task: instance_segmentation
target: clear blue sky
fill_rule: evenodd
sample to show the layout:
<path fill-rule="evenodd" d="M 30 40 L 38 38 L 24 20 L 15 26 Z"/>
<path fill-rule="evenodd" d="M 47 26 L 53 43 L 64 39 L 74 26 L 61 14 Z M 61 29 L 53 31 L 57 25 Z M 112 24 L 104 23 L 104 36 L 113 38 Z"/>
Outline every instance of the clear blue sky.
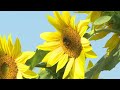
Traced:
<path fill-rule="evenodd" d="M 14 41 L 17 36 L 19 38 L 21 42 L 23 52 L 24 51 L 34 51 L 36 50 L 36 46 L 42 43 L 44 41 L 39 37 L 40 33 L 48 31 L 55 31 L 55 30 L 52 25 L 49 24 L 46 17 L 49 13 L 49 15 L 53 15 L 53 12 L 51 11 L 0 11 L 0 35 L 9 35 L 11 33 Z M 105 54 L 105 49 L 102 48 L 105 44 L 108 39 L 109 39 L 111 35 L 108 35 L 108 36 L 101 40 L 97 41 L 92 41 L 91 43 L 93 47 L 95 52 L 96 52 L 99 57 L 96 59 L 89 59 L 86 61 L 91 60 L 95 63 Z M 120 62 L 113 70 L 109 71 L 104 71 L 100 74 L 100 78 L 109 78 L 111 79 L 120 78 Z M 86 18 L 85 17 L 85 15 L 83 15 L 77 14 L 77 18 L 78 20 Z M 73 14 L 73 12 L 70 13 Z"/>

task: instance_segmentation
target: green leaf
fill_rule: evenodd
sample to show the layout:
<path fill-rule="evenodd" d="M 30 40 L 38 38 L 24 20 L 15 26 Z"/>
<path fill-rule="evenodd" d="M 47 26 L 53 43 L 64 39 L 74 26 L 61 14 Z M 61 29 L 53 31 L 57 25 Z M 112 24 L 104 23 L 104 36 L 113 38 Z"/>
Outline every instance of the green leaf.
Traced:
<path fill-rule="evenodd" d="M 89 61 L 87 68 L 88 71 L 91 67 L 93 67 L 93 65 L 92 61 Z"/>
<path fill-rule="evenodd" d="M 115 11 L 102 11 L 102 16 L 113 16 L 115 13 Z"/>
<path fill-rule="evenodd" d="M 54 77 L 52 78 L 58 79 L 62 79 L 63 74 L 65 70 L 65 67 L 60 70 L 56 73 L 57 64 L 55 64 L 55 65 L 51 67 L 47 67 L 46 70 Z"/>
<path fill-rule="evenodd" d="M 102 16 L 100 17 L 96 20 L 95 21 L 93 24 L 95 25 L 99 25 L 103 24 L 107 22 L 111 19 L 111 16 Z"/>
<path fill-rule="evenodd" d="M 118 46 L 111 52 L 109 56 L 105 55 L 92 67 L 89 71 L 87 71 L 85 75 L 87 79 L 91 79 L 100 73 L 101 71 L 106 70 L 110 70 L 114 68 L 120 61 L 120 46 L 118 43 Z"/>
<path fill-rule="evenodd" d="M 90 39 L 91 40 L 96 40 L 104 38 L 109 32 L 103 31 L 98 33 L 97 33 L 93 35 Z"/>
<path fill-rule="evenodd" d="M 112 25 L 112 29 L 114 29 L 120 31 L 120 12 L 119 14 L 115 13 L 112 17 L 109 23 L 107 23 Z"/>
<path fill-rule="evenodd" d="M 44 70 L 41 69 L 39 73 L 39 79 L 53 79 L 53 77 L 48 71 L 44 69 Z"/>
<path fill-rule="evenodd" d="M 90 34 L 89 33 L 85 33 L 83 37 L 87 38 L 87 40 L 90 36 Z"/>
<path fill-rule="evenodd" d="M 31 70 L 39 63 L 41 62 L 44 57 L 48 52 L 49 51 L 37 50 L 36 51 L 36 52 L 34 56 L 25 63 L 28 65 L 29 65 Z"/>
<path fill-rule="evenodd" d="M 62 79 L 62 78 L 64 71 L 65 68 L 62 69 L 56 73 L 56 69 L 57 65 L 56 63 L 55 65 L 51 67 L 41 68 L 39 74 L 39 79 Z"/>

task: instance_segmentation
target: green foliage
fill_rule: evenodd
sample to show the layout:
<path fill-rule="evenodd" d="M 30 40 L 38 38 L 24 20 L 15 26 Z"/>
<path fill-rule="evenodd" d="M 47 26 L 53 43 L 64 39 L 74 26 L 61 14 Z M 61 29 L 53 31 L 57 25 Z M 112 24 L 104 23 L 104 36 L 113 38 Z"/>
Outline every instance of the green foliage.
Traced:
<path fill-rule="evenodd" d="M 92 36 L 88 33 L 85 33 L 83 37 L 87 38 L 87 39 L 91 37 Z"/>
<path fill-rule="evenodd" d="M 96 20 L 95 21 L 93 24 L 95 25 L 99 25 L 103 24 L 107 22 L 111 19 L 111 16 L 102 16 L 100 17 Z"/>
<path fill-rule="evenodd" d="M 44 57 L 48 52 L 49 51 L 37 50 L 36 51 L 36 52 L 34 56 L 25 63 L 28 65 L 29 65 L 31 70 L 39 63 L 41 62 Z"/>
<path fill-rule="evenodd" d="M 94 66 L 92 62 L 93 61 L 89 61 L 87 68 L 87 72 L 88 71 Z M 99 72 L 98 74 L 94 75 L 91 79 L 98 79 L 100 74 Z"/>
<path fill-rule="evenodd" d="M 48 71 L 44 70 L 41 69 L 39 73 L 39 79 L 53 79 L 53 77 Z"/>
<path fill-rule="evenodd" d="M 102 16 L 113 16 L 115 13 L 115 11 L 102 11 Z"/>
<path fill-rule="evenodd" d="M 93 65 L 92 61 L 89 61 L 88 63 L 87 70 L 88 70 L 93 67 Z"/>
<path fill-rule="evenodd" d="M 90 40 L 96 40 L 104 38 L 109 32 L 103 31 L 98 33 L 97 33 L 90 38 Z"/>
<path fill-rule="evenodd" d="M 110 22 L 108 22 L 112 25 L 112 29 L 119 30 L 120 32 L 120 13 L 116 13 L 118 14 L 114 14 Z"/>
<path fill-rule="evenodd" d="M 118 46 L 111 52 L 109 56 L 105 55 L 93 66 L 95 67 L 93 67 L 88 71 L 87 71 L 85 75 L 87 79 L 91 79 L 96 75 L 102 71 L 105 70 L 110 70 L 114 68 L 120 61 L 120 46 L 118 43 Z"/>
<path fill-rule="evenodd" d="M 40 61 L 42 61 L 42 60 L 48 52 L 49 51 L 37 50 L 36 51 L 35 55 L 26 62 L 27 65 L 29 65 L 31 70 L 35 67 L 39 67 L 40 69 L 39 75 L 39 79 L 61 79 L 64 72 L 64 68 L 59 71 L 57 72 L 59 73 L 56 73 L 56 69 L 57 65 L 55 65 L 51 67 L 46 67 L 46 63 Z"/>
<path fill-rule="evenodd" d="M 56 73 L 56 70 L 57 64 L 51 67 L 46 67 L 43 69 L 42 67 L 39 73 L 39 79 L 62 79 L 62 78 L 64 71 L 65 68 L 62 69 Z"/>

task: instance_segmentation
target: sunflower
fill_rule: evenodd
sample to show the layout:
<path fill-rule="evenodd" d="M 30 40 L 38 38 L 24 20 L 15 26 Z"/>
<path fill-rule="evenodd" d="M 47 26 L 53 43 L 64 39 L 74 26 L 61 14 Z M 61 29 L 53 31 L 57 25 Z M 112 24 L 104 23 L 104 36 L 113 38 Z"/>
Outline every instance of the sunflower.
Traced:
<path fill-rule="evenodd" d="M 26 78 L 36 78 L 37 76 L 37 74 L 33 72 L 30 69 L 29 71 L 29 66 L 27 66 L 26 67 L 25 62 L 34 55 L 34 52 L 21 52 L 21 47 L 19 39 L 17 38 L 14 45 L 13 46 L 11 35 L 8 36 L 8 40 L 7 42 L 5 35 L 4 37 L 0 36 L 0 78 L 3 79 L 22 79 L 23 77 Z"/>
<path fill-rule="evenodd" d="M 45 40 L 46 40 L 43 44 L 38 46 L 37 48 L 42 50 L 51 51 L 43 58 L 42 62 L 46 62 L 47 63 L 47 67 L 50 67 L 56 64 L 57 64 L 56 73 L 60 70 L 65 66 L 66 66 L 65 69 L 62 79 L 67 78 L 67 76 L 69 76 L 74 79 L 83 79 L 85 74 L 85 59 L 86 57 L 91 58 L 96 58 L 97 56 L 92 50 L 92 48 L 89 41 L 85 38 L 83 37 L 88 27 L 89 19 L 85 20 L 81 20 L 76 26 L 75 23 L 75 16 L 70 16 L 70 13 L 67 11 L 63 11 L 61 15 L 59 12 L 55 11 L 54 14 L 55 18 L 51 16 L 48 16 L 48 21 L 55 27 L 57 31 L 55 32 L 45 32 L 40 35 L 41 38 Z"/>
<path fill-rule="evenodd" d="M 120 43 L 120 35 L 115 33 L 114 33 L 112 37 L 107 41 L 104 47 L 107 48 L 107 55 L 109 55 L 114 48 Z"/>

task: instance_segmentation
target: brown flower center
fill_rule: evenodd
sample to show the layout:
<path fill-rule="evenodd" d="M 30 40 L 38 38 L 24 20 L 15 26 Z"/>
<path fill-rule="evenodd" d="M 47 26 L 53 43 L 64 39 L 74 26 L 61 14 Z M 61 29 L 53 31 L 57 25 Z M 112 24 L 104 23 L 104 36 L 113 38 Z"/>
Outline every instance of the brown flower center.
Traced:
<path fill-rule="evenodd" d="M 17 73 L 18 71 L 17 66 L 14 59 L 10 57 L 7 55 L 3 55 L 1 56 L 0 57 L 0 78 L 3 79 L 16 79 Z"/>
<path fill-rule="evenodd" d="M 63 30 L 62 35 L 62 46 L 65 52 L 66 53 L 70 56 L 69 57 L 77 58 L 80 54 L 82 49 L 82 47 L 80 39 L 79 33 L 76 32 L 78 31 L 71 29 L 73 28 L 65 28 L 67 29 Z"/>

